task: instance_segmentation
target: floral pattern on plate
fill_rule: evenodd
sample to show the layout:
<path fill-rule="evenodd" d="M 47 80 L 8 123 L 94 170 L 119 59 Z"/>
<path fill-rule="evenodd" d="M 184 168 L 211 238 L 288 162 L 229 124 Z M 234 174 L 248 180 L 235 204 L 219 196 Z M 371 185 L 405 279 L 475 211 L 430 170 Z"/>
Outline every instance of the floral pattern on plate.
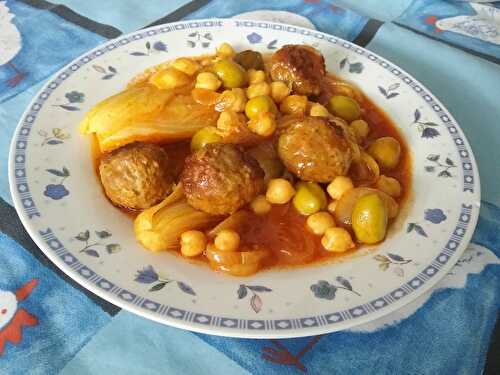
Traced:
<path fill-rule="evenodd" d="M 412 259 L 406 259 L 398 254 L 390 253 L 385 254 L 387 255 L 378 254 L 374 258 L 378 263 L 379 270 L 386 271 L 392 267 L 394 274 L 400 277 L 404 277 L 404 271 L 403 266 L 412 262 Z"/>
<path fill-rule="evenodd" d="M 420 133 L 422 138 L 433 138 L 438 137 L 441 133 L 435 128 L 439 126 L 435 122 L 429 121 L 421 121 L 421 113 L 419 109 L 416 109 L 414 113 L 414 120 L 412 124 L 416 126 Z"/>
<path fill-rule="evenodd" d="M 453 160 L 448 157 L 444 159 L 444 165 L 440 158 L 440 154 L 429 154 L 426 159 L 431 163 L 425 166 L 425 171 L 431 173 L 438 172 L 437 175 L 439 177 L 453 177 L 451 170 L 457 168 Z"/>
<path fill-rule="evenodd" d="M 316 298 L 331 300 L 335 299 L 338 290 L 343 290 L 348 291 L 360 297 L 360 294 L 354 290 L 350 282 L 346 278 L 339 276 L 335 278 L 336 284 L 334 284 L 324 280 L 321 280 L 311 286 L 310 288 Z"/>
<path fill-rule="evenodd" d="M 349 74 L 350 73 L 362 74 L 364 67 L 363 63 L 359 62 L 350 62 L 348 58 L 346 57 L 340 61 L 339 66 L 340 70 L 344 70 L 344 67 L 348 67 Z"/>
<path fill-rule="evenodd" d="M 250 303 L 251 307 L 255 313 L 259 313 L 263 307 L 263 303 L 262 299 L 258 293 L 271 292 L 273 290 L 264 286 L 254 285 L 249 285 L 241 284 L 238 289 L 237 294 L 239 299 L 244 299 L 249 293 L 251 294 Z"/>
<path fill-rule="evenodd" d="M 121 251 L 121 246 L 116 243 L 110 243 L 106 244 L 105 240 L 113 235 L 107 230 L 96 231 L 92 234 L 95 235 L 95 240 L 92 240 L 90 230 L 85 230 L 84 232 L 80 232 L 78 235 L 73 238 L 84 243 L 83 247 L 78 252 L 94 257 L 100 257 L 100 250 L 105 250 L 109 254 L 113 254 Z"/>
<path fill-rule="evenodd" d="M 101 65 L 94 64 L 92 67 L 93 69 L 102 75 L 101 79 L 106 80 L 112 79 L 117 73 L 118 75 L 117 69 L 110 65 L 106 67 L 99 66 Z"/>
<path fill-rule="evenodd" d="M 70 177 L 70 172 L 66 167 L 61 167 L 63 168 L 59 170 L 53 168 L 45 170 L 52 175 L 60 178 L 60 179 L 58 184 L 47 184 L 44 191 L 44 195 L 54 200 L 59 200 L 65 197 L 70 193 L 63 184 L 66 178 Z"/>
<path fill-rule="evenodd" d="M 181 291 L 187 294 L 194 296 L 196 295 L 195 291 L 187 284 L 184 282 L 171 279 L 164 276 L 160 276 L 151 265 L 149 265 L 138 271 L 134 281 L 144 284 L 152 284 L 149 290 L 151 292 L 155 292 L 161 290 L 168 284 L 174 282 Z"/>
<path fill-rule="evenodd" d="M 59 128 L 52 128 L 50 132 L 43 130 L 42 129 L 38 131 L 38 133 L 43 139 L 42 143 L 41 144 L 42 147 L 46 145 L 54 145 L 63 144 L 65 140 L 67 140 L 71 137 L 70 134 L 63 129 Z"/>
<path fill-rule="evenodd" d="M 429 222 L 433 224 L 439 224 L 447 219 L 447 217 L 444 213 L 442 209 L 436 209 L 426 209 L 424 213 L 424 219 Z M 428 236 L 422 225 L 415 222 L 409 222 L 407 225 L 407 233 L 415 232 L 419 235 L 424 237 L 428 237 Z"/>
<path fill-rule="evenodd" d="M 258 44 L 264 41 L 262 35 L 255 32 L 253 32 L 249 34 L 246 37 L 249 43 L 254 44 Z M 266 43 L 265 44 L 267 49 L 272 50 L 277 49 L 277 45 L 278 41 L 277 39 L 273 39 Z"/>
<path fill-rule="evenodd" d="M 85 94 L 81 92 L 73 90 L 65 94 L 65 98 L 67 99 L 68 103 L 66 104 L 58 104 L 53 106 L 59 107 L 65 110 L 70 111 L 79 111 L 80 107 L 76 106 L 75 104 L 83 103 L 85 99 Z"/>
<path fill-rule="evenodd" d="M 129 54 L 132 56 L 148 56 L 155 53 L 162 52 L 168 52 L 168 48 L 166 44 L 164 42 L 160 41 L 156 41 L 152 42 L 148 41 L 144 44 L 144 50 L 142 51 L 134 51 Z M 111 71 L 112 73 L 116 74 L 116 72 Z"/>

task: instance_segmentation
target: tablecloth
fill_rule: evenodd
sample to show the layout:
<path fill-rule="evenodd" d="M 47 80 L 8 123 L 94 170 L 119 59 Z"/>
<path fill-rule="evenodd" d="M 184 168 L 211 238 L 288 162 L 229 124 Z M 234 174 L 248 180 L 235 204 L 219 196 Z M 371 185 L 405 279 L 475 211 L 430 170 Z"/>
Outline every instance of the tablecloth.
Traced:
<path fill-rule="evenodd" d="M 86 0 L 59 0 L 58 4 L 43 0 L 5 0 L 0 5 L 0 374 L 221 374 L 293 374 L 305 372 L 316 374 L 463 374 L 500 373 L 500 352 L 491 351 L 485 371 L 486 358 L 500 305 L 500 5 L 437 0 L 335 0 L 253 0 L 237 1 L 211 0 Z M 472 243 L 454 268 L 434 289 L 406 307 L 384 318 L 350 330 L 320 336 L 282 340 L 253 340 L 216 337 L 175 329 L 143 319 L 106 302 L 74 283 L 48 261 L 25 232 L 12 206 L 7 179 L 8 146 L 22 111 L 48 78 L 73 58 L 104 41 L 146 26 L 185 19 L 236 16 L 292 23 L 326 32 L 355 42 L 395 62 L 425 84 L 451 111 L 463 128 L 478 161 L 481 177 L 483 202 L 479 221 Z"/>

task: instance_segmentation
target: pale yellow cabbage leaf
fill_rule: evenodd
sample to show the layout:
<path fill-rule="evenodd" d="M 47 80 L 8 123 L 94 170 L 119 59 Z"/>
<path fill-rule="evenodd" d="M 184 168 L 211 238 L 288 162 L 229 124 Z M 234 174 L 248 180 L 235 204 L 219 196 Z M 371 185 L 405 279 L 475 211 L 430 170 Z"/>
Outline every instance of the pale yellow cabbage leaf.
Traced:
<path fill-rule="evenodd" d="M 213 126 L 217 123 L 218 114 L 212 106 L 207 106 L 196 103 L 188 93 L 184 93 L 178 90 L 162 90 L 150 85 L 143 85 L 129 88 L 122 92 L 106 99 L 99 103 L 87 113 L 80 126 L 80 131 L 84 134 L 95 134 L 102 152 L 106 152 L 132 142 L 139 141 L 157 143 L 167 143 L 191 138 L 195 132 L 205 126 Z"/>
<path fill-rule="evenodd" d="M 189 230 L 200 229 L 205 229 L 211 226 L 215 225 L 224 218 L 220 216 L 214 216 L 195 209 L 186 202 L 183 189 L 180 183 L 169 196 L 163 201 L 157 205 L 147 209 L 137 216 L 134 222 L 134 227 L 136 238 L 145 248 L 151 251 L 163 251 L 179 248 L 179 240 L 182 233 Z"/>

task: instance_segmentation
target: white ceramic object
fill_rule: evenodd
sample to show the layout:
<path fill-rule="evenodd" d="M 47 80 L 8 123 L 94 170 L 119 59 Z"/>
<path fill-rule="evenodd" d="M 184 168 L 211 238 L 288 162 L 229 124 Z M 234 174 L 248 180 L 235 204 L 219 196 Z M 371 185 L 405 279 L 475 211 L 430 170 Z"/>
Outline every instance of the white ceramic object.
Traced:
<path fill-rule="evenodd" d="M 211 334 L 252 338 L 293 337 L 317 334 L 343 329 L 378 318 L 408 303 L 432 287 L 455 264 L 471 238 L 479 212 L 480 190 L 478 173 L 472 152 L 459 126 L 440 102 L 421 84 L 394 64 L 367 50 L 335 37 L 309 29 L 261 21 L 211 19 L 162 25 L 130 34 L 108 42 L 83 55 L 58 72 L 35 97 L 20 121 L 11 147 L 9 175 L 14 204 L 25 226 L 36 243 L 54 263 L 75 280 L 104 299 L 147 318 L 174 326 Z M 142 249 L 135 240 L 131 220 L 109 204 L 93 171 L 88 138 L 79 134 L 78 125 L 87 110 L 101 100 L 120 91 L 133 76 L 150 66 L 179 56 L 196 55 L 211 52 L 222 42 L 230 42 L 238 51 L 249 48 L 270 53 L 282 45 L 305 42 L 317 47 L 326 57 L 328 70 L 355 83 L 397 123 L 412 152 L 413 193 L 396 228 L 381 245 L 345 262 L 319 265 L 290 270 L 265 271 L 248 278 L 238 278 L 221 275 L 168 253 L 154 254 Z"/>

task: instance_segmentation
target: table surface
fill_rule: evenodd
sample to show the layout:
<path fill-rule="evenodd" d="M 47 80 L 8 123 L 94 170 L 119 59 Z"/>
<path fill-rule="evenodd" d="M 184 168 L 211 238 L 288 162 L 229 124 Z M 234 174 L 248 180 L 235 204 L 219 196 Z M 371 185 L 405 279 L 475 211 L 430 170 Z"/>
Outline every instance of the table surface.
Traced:
<path fill-rule="evenodd" d="M 436 0 L 393 0 L 381 6 L 379 0 L 286 0 L 225 1 L 221 0 L 149 0 L 146 6 L 141 0 L 120 0 L 99 1 L 59 0 L 57 5 L 44 0 L 5 0 L 0 6 L 0 313 L 4 299 L 16 294 L 19 305 L 17 318 L 5 323 L 0 314 L 0 373 L 98 373 L 106 371 L 129 373 L 221 373 L 322 373 L 332 369 L 347 373 L 481 374 L 500 374 L 500 322 L 498 315 L 500 304 L 500 183 L 500 101 L 500 6 Z M 186 332 L 153 323 L 126 312 L 88 292 L 60 272 L 40 251 L 26 233 L 13 208 L 7 178 L 8 146 L 18 120 L 31 99 L 51 75 L 78 55 L 111 38 L 148 26 L 185 19 L 240 16 L 246 13 L 251 18 L 281 21 L 305 25 L 350 40 L 395 62 L 422 82 L 444 103 L 461 125 L 476 156 L 481 176 L 483 205 L 478 227 L 466 257 L 457 265 L 464 276 L 457 285 L 445 280 L 424 300 L 358 331 L 349 331 L 303 339 L 258 341 L 220 338 Z M 192 350 L 198 354 L 197 361 L 192 361 Z"/>

